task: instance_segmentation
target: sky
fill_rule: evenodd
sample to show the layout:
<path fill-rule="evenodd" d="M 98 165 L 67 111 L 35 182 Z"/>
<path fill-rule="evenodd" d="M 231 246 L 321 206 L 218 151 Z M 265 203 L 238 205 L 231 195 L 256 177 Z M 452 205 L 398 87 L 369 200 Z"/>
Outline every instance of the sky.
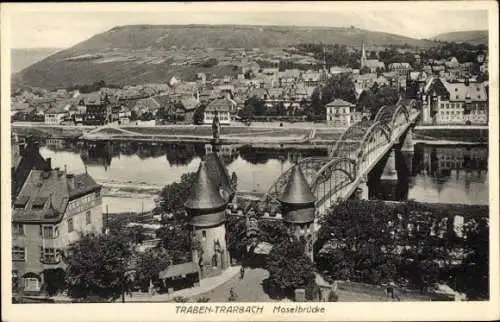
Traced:
<path fill-rule="evenodd" d="M 203 3 L 185 3 L 169 4 L 151 3 L 142 5 L 129 3 L 103 6 L 98 4 L 74 5 L 53 4 L 49 7 L 30 3 L 30 7 L 12 6 L 8 12 L 10 37 L 10 48 L 33 48 L 44 47 L 65 48 L 69 47 L 116 26 L 138 24 L 229 24 L 252 25 L 282 25 L 344 27 L 354 26 L 358 28 L 392 33 L 415 38 L 430 38 L 440 33 L 467 30 L 488 30 L 488 11 L 447 4 L 431 8 L 427 5 L 407 2 L 406 3 L 374 4 L 362 2 L 356 4 L 334 3 L 299 3 L 270 3 L 263 2 L 246 4 L 216 3 L 203 7 Z"/>

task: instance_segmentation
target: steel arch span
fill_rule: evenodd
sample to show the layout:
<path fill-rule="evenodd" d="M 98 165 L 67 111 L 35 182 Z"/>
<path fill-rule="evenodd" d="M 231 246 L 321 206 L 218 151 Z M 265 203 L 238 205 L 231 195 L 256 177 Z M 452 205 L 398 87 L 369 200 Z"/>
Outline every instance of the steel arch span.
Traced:
<path fill-rule="evenodd" d="M 317 199 L 317 203 L 320 203 L 327 199 L 329 199 L 342 189 L 356 180 L 357 172 L 357 163 L 355 160 L 348 158 L 335 158 L 331 160 L 320 169 L 311 184 L 311 190 Z"/>
<path fill-rule="evenodd" d="M 313 193 L 317 199 L 316 205 L 324 209 L 352 192 L 355 187 L 363 178 L 390 149 L 397 140 L 419 116 L 418 106 L 414 99 L 400 99 L 396 104 L 383 106 L 379 110 L 373 121 L 363 120 L 351 125 L 334 145 L 327 158 L 308 158 L 301 160 L 298 164 L 304 173 Z M 289 179 L 291 172 L 291 168 L 282 174 L 273 184 L 265 196 L 267 200 L 275 200 L 283 191 Z"/>
<path fill-rule="evenodd" d="M 318 171 L 325 164 L 329 161 L 329 157 L 309 157 L 301 160 L 297 163 L 301 169 L 305 176 L 309 184 L 313 181 L 313 179 Z M 271 186 L 266 194 L 266 199 L 276 199 L 282 194 L 291 174 L 292 166 L 290 168 L 284 171 Z"/>

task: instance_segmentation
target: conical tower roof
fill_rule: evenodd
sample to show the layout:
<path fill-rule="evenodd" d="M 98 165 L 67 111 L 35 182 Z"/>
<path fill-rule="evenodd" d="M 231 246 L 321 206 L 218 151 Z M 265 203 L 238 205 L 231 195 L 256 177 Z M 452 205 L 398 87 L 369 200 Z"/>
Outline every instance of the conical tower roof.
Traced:
<path fill-rule="evenodd" d="M 292 169 L 291 175 L 283 193 L 278 199 L 280 202 L 288 204 L 298 204 L 296 205 L 313 203 L 316 201 L 316 197 L 313 194 L 308 184 L 302 171 L 298 165 L 295 165 Z"/>
<path fill-rule="evenodd" d="M 205 161 L 212 181 L 219 190 L 224 192 L 225 196 L 222 196 L 226 199 L 233 195 L 235 191 L 233 189 L 229 175 L 225 166 L 222 161 L 216 153 L 212 152 L 213 153 L 208 153 L 205 157 Z"/>
<path fill-rule="evenodd" d="M 227 202 L 222 198 L 218 189 L 211 179 L 209 173 L 206 162 L 202 161 L 198 170 L 195 181 L 191 189 L 190 195 L 184 204 L 185 208 L 194 209 L 206 210 L 219 208 L 225 205 Z"/>

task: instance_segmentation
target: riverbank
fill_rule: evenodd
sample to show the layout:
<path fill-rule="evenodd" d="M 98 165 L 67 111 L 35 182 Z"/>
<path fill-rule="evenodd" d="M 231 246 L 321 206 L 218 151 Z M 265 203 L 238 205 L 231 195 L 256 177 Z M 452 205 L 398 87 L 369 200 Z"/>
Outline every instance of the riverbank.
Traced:
<path fill-rule="evenodd" d="M 488 144 L 489 131 L 488 126 L 416 126 L 414 130 L 414 135 L 413 139 L 416 141 L 421 141 L 430 144 L 434 142 L 448 142 L 451 144 L 463 144 L 461 143 L 470 144 Z"/>
<path fill-rule="evenodd" d="M 212 130 L 210 125 L 186 125 L 138 126 L 108 126 L 99 128 L 86 126 L 61 126 L 30 123 L 13 123 L 13 128 L 18 135 L 57 139 L 82 139 L 92 141 L 106 141 L 169 142 L 200 143 L 208 144 L 212 142 Z M 332 128 L 322 123 L 282 124 L 278 122 L 271 122 L 267 124 L 260 124 L 251 126 L 233 125 L 221 127 L 220 144 L 243 144 L 280 145 L 315 145 L 319 146 L 332 144 L 338 140 L 346 129 L 342 128 Z M 419 125 L 414 128 L 414 139 L 420 142 L 431 142 L 435 141 L 457 143 L 488 143 L 488 126 L 462 125 Z"/>

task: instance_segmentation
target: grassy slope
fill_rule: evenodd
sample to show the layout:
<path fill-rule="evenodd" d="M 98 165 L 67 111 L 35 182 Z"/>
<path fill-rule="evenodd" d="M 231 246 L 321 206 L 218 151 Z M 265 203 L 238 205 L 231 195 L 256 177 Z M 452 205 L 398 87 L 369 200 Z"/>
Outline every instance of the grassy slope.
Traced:
<path fill-rule="evenodd" d="M 465 31 L 453 32 L 441 34 L 433 38 L 433 40 L 450 42 L 454 42 L 461 43 L 465 42 L 476 45 L 477 44 L 488 44 L 488 30 L 478 30 L 476 31 Z"/>
<path fill-rule="evenodd" d="M 25 68 L 43 59 L 60 50 L 60 48 L 12 48 L 11 51 L 11 73 L 15 73 L 20 71 Z"/>
<path fill-rule="evenodd" d="M 130 55 L 141 58 L 156 57 L 168 58 L 166 51 L 175 46 L 186 50 L 190 48 L 271 48 L 282 48 L 299 43 L 335 43 L 358 47 L 364 40 L 367 46 L 402 45 L 406 43 L 413 46 L 428 47 L 435 43 L 430 41 L 414 39 L 392 34 L 357 29 L 343 28 L 270 27 L 240 26 L 139 26 L 116 27 L 106 32 L 97 35 L 68 49 L 57 53 L 33 65 L 16 75 L 15 81 L 30 86 L 53 88 L 104 80 L 108 83 L 123 84 L 137 84 L 147 82 L 166 82 L 172 75 L 185 80 L 193 80 L 197 72 L 215 73 L 218 77 L 233 72 L 229 66 L 219 66 L 205 69 L 193 66 L 172 66 L 168 63 L 152 64 L 141 62 L 119 61 L 97 64 L 90 61 L 67 61 L 66 58 L 89 54 L 111 54 Z"/>

